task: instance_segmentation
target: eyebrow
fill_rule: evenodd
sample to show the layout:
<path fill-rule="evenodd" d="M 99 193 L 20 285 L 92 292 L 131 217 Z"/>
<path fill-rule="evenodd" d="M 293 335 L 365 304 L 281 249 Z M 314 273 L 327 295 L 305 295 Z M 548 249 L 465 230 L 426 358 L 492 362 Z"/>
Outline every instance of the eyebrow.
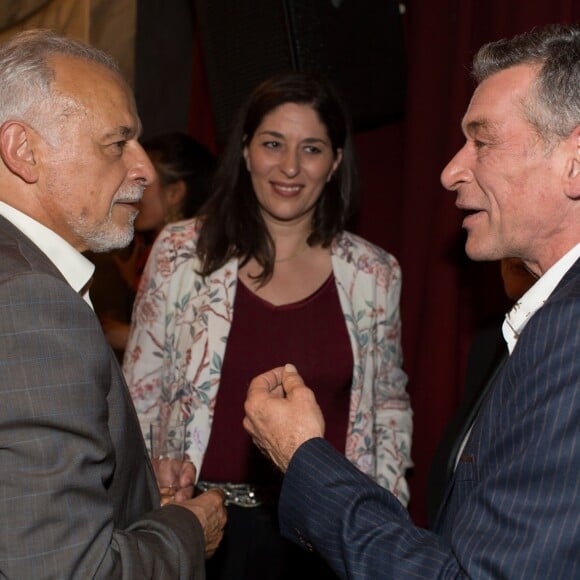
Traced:
<path fill-rule="evenodd" d="M 105 135 L 105 139 L 115 138 L 119 136 L 123 137 L 124 139 L 128 139 L 139 134 L 139 130 L 134 127 L 131 127 L 122 125 L 122 126 L 117 127 Z"/>
<path fill-rule="evenodd" d="M 314 137 L 308 137 L 300 141 L 303 143 L 309 143 L 307 144 L 316 143 L 322 143 L 328 145 L 331 143 L 327 139 Z M 285 139 L 284 135 L 276 131 L 270 130 L 264 130 L 257 134 L 258 136 L 263 135 L 267 135 L 281 139 Z"/>
<path fill-rule="evenodd" d="M 471 121 L 464 126 L 464 131 L 466 135 L 471 136 L 478 133 L 482 131 L 486 131 L 493 135 L 496 133 L 495 129 L 495 125 L 491 123 L 486 119 L 476 119 Z"/>

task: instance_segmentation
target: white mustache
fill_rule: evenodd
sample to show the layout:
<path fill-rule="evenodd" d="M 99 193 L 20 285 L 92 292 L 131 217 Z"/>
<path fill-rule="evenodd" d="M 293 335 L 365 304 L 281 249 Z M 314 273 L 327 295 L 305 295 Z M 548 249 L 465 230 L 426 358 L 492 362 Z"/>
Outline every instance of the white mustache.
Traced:
<path fill-rule="evenodd" d="M 133 185 L 124 189 L 118 193 L 114 200 L 114 203 L 137 203 L 141 201 L 145 187 L 137 185 Z"/>

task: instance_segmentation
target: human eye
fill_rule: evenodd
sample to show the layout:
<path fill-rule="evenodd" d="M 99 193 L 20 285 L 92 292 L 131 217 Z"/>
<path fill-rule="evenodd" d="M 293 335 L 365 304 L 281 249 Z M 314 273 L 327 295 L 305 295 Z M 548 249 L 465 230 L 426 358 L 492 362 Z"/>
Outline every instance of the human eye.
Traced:
<path fill-rule="evenodd" d="M 273 140 L 267 140 L 262 143 L 263 147 L 274 150 L 280 148 L 281 145 L 279 141 Z"/>
<path fill-rule="evenodd" d="M 491 148 L 498 143 L 497 135 L 489 131 L 480 130 L 475 132 L 470 136 L 469 141 L 472 143 L 473 147 L 478 154 L 485 153 Z"/>
<path fill-rule="evenodd" d="M 112 143 L 111 146 L 115 152 L 116 153 L 122 153 L 127 144 L 127 140 L 119 140 Z"/>
<path fill-rule="evenodd" d="M 473 149 L 475 155 L 478 159 L 482 159 L 487 156 L 489 149 L 489 142 L 485 141 L 480 138 L 473 138 L 471 141 L 471 145 Z"/>
<path fill-rule="evenodd" d="M 312 154 L 318 154 L 322 153 L 322 149 L 321 148 L 314 145 L 306 145 L 305 148 L 304 148 L 307 153 Z"/>

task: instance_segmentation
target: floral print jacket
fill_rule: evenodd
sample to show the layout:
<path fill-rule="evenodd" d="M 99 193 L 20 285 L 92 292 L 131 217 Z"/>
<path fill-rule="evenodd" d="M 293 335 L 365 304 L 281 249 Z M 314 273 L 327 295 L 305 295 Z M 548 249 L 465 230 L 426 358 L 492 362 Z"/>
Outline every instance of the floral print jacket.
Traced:
<path fill-rule="evenodd" d="M 124 370 L 142 426 L 161 418 L 187 421 L 187 451 L 199 473 L 209 437 L 220 378 L 220 371 L 232 320 L 237 278 L 237 260 L 232 260 L 204 279 L 195 272 L 200 268 L 196 253 L 199 222 L 194 219 L 169 225 L 162 231 L 154 245 L 141 282 L 133 314 L 133 324 L 124 360 Z M 354 365 L 345 455 L 362 471 L 391 491 L 406 505 L 409 497 L 404 471 L 411 466 L 412 411 L 405 387 L 407 378 L 402 369 L 399 305 L 401 273 L 395 257 L 348 231 L 336 236 L 331 247 L 333 271 L 352 346 Z"/>

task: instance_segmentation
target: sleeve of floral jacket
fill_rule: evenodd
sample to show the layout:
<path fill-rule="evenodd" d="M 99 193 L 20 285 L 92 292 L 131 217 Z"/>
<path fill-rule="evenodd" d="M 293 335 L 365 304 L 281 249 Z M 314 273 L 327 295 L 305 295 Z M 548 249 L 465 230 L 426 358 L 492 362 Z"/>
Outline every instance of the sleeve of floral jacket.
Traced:
<path fill-rule="evenodd" d="M 376 442 L 376 481 L 382 486 L 390 490 L 406 506 L 409 500 L 409 491 L 404 472 L 413 465 L 410 457 L 412 434 L 412 413 L 409 397 L 406 389 L 407 377 L 402 368 L 403 358 L 401 344 L 401 325 L 399 304 L 401 289 L 401 270 L 395 259 L 390 256 L 389 273 L 390 284 L 386 288 L 379 285 L 376 295 L 376 347 L 372 353 L 374 357 L 375 377 L 373 384 L 374 433 Z"/>
<path fill-rule="evenodd" d="M 333 266 L 346 323 L 351 339 L 355 361 L 352 386 L 349 433 L 347 437 L 346 455 L 358 468 L 396 496 L 406 506 L 409 496 L 405 473 L 412 464 L 410 456 L 412 432 L 412 412 L 406 388 L 407 378 L 402 368 L 401 327 L 399 304 L 401 289 L 401 270 L 395 258 L 386 251 L 355 235 L 344 232 L 333 246 Z"/>
<path fill-rule="evenodd" d="M 164 406 L 163 402 L 171 396 L 164 381 L 164 367 L 169 363 L 167 342 L 167 298 L 173 275 L 178 265 L 175 255 L 174 240 L 170 233 L 162 232 L 154 244 L 142 277 L 133 310 L 131 329 L 123 363 L 123 371 L 133 399 L 146 440 L 148 441 L 147 424 L 160 418 Z"/>

